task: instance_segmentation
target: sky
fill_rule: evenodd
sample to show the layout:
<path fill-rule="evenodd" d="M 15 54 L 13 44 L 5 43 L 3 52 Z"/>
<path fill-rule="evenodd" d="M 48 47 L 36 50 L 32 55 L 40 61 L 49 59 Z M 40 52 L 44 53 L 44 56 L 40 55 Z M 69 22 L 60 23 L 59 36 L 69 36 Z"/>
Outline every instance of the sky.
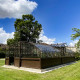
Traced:
<path fill-rule="evenodd" d="M 75 46 L 73 45 L 79 40 L 77 39 L 73 41 L 71 39 L 71 34 L 73 34 L 72 29 L 73 28 L 80 28 L 80 0 L 0 0 L 0 43 L 6 43 L 6 41 L 8 38 L 12 38 L 15 36 L 13 36 L 15 31 L 14 24 L 14 23 L 17 17 L 18 18 L 22 18 L 20 17 L 24 14 L 32 14 L 39 23 L 43 25 L 42 26 L 43 29 L 40 35 L 40 38 L 39 39 L 46 43 L 50 44 L 59 43 L 66 43 L 71 46 Z"/>

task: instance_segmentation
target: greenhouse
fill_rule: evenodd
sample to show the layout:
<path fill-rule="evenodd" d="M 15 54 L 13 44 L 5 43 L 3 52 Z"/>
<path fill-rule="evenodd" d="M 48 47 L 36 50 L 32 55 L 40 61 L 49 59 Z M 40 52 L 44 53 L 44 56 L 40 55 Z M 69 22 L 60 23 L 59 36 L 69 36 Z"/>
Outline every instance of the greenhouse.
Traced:
<path fill-rule="evenodd" d="M 5 64 L 8 65 L 13 65 L 19 67 L 33 68 L 40 69 L 51 67 L 57 65 L 63 64 L 65 63 L 74 61 L 75 59 L 74 55 L 70 56 L 66 56 L 62 54 L 64 53 L 59 49 L 55 47 L 52 47 L 51 45 L 40 43 L 29 43 L 21 41 L 22 42 L 19 42 L 13 45 L 10 45 L 9 48 L 8 52 L 6 54 Z"/>

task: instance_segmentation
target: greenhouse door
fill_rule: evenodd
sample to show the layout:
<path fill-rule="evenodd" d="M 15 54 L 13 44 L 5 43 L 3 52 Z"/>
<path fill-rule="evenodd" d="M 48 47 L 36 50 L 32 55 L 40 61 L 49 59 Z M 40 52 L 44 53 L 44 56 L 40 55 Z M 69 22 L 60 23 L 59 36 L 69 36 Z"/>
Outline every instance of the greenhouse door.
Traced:
<path fill-rule="evenodd" d="M 14 57 L 9 57 L 9 61 L 10 65 L 14 65 Z"/>

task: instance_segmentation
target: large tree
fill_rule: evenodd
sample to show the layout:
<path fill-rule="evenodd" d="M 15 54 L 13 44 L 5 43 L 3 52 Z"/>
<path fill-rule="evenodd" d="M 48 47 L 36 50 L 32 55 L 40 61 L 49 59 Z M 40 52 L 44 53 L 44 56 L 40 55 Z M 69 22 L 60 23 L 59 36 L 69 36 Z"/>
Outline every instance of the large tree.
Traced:
<path fill-rule="evenodd" d="M 19 41 L 24 41 L 31 42 L 29 41 L 34 42 L 35 42 L 38 37 L 39 39 L 39 35 L 42 29 L 41 23 L 40 25 L 38 22 L 38 20 L 37 22 L 33 16 L 29 14 L 30 15 L 24 15 L 23 14 L 22 19 L 16 19 L 14 26 L 15 26 L 15 30 L 16 30 L 14 35 L 14 39 L 15 39 Z"/>
<path fill-rule="evenodd" d="M 42 29 L 42 25 L 37 22 L 39 21 L 35 20 L 36 19 L 32 16 L 34 15 L 29 14 L 27 15 L 22 15 L 22 19 L 16 19 L 14 26 L 15 26 L 14 41 L 12 38 L 12 41 L 11 39 L 7 41 L 9 45 L 10 40 L 11 41 L 14 42 L 17 41 L 23 41 L 32 42 L 36 42 L 36 39 L 40 38 L 39 37 L 39 35 Z"/>

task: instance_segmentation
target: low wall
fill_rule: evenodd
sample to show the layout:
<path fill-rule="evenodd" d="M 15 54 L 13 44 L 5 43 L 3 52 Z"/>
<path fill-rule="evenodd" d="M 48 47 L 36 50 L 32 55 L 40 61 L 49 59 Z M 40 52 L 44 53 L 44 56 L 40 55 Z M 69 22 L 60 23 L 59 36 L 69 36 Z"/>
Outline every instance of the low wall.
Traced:
<path fill-rule="evenodd" d="M 22 66 L 20 64 L 20 58 L 15 57 L 14 60 L 14 66 L 18 67 Z"/>
<path fill-rule="evenodd" d="M 20 67 L 33 68 L 38 69 L 42 69 L 55 66 L 58 65 L 67 63 L 75 61 L 75 57 L 56 57 L 54 58 L 40 58 L 42 59 L 38 58 L 20 58 L 22 59 L 18 58 L 14 58 L 14 63 L 13 61 L 14 65 L 15 66 Z M 6 58 L 5 61 L 6 59 L 5 64 L 7 65 L 11 65 L 10 60 L 12 59 Z"/>
<path fill-rule="evenodd" d="M 10 63 L 9 62 L 9 58 L 5 58 L 5 65 L 9 65 Z"/>
<path fill-rule="evenodd" d="M 61 63 L 61 58 L 57 57 L 59 58 L 47 58 L 41 59 L 41 68 L 46 68 L 51 67 L 56 65 L 60 65 Z"/>
<path fill-rule="evenodd" d="M 56 57 L 54 58 L 47 58 L 41 59 L 41 66 L 42 70 L 44 68 L 52 67 L 58 65 L 67 63 L 75 61 L 75 57 Z"/>
<path fill-rule="evenodd" d="M 21 58 L 21 67 L 33 68 L 40 69 L 41 68 L 40 59 L 41 58 Z"/>
<path fill-rule="evenodd" d="M 63 64 L 75 61 L 75 57 L 62 57 L 62 64 Z"/>

